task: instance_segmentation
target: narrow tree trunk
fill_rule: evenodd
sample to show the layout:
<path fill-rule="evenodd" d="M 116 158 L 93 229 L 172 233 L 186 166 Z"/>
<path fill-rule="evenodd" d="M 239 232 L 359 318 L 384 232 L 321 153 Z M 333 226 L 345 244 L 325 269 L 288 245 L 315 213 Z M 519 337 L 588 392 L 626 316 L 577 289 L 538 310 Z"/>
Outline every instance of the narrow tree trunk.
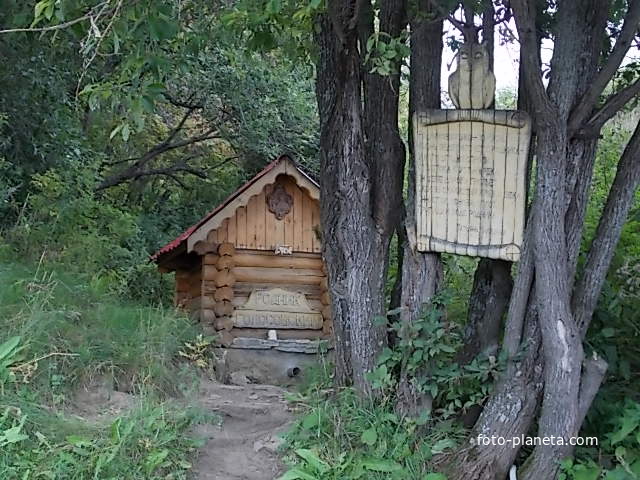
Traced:
<path fill-rule="evenodd" d="M 493 356 L 497 353 L 501 330 L 503 316 L 507 308 L 513 285 L 511 274 L 511 262 L 499 260 L 481 259 L 474 275 L 474 281 L 469 303 L 468 319 L 464 334 L 464 346 L 458 358 L 459 363 L 466 364 L 470 362 L 477 356 L 482 353 Z"/>
<path fill-rule="evenodd" d="M 617 168 L 616 175 L 610 191 L 585 263 L 584 272 L 577 284 L 572 299 L 576 320 L 582 336 L 585 335 L 596 307 L 598 298 L 629 210 L 631 207 L 640 183 L 640 162 L 638 158 L 640 154 L 640 124 L 635 130 L 625 149 Z"/>
<path fill-rule="evenodd" d="M 430 108 L 440 108 L 440 67 L 442 59 L 442 21 L 434 21 L 428 18 L 430 10 L 428 0 L 419 0 L 416 10 L 422 14 L 411 19 L 411 67 L 409 127 L 410 160 L 408 178 L 408 192 L 406 205 L 405 229 L 403 251 L 401 308 L 400 319 L 402 325 L 401 336 L 407 334 L 408 326 L 418 319 L 439 288 L 444 273 L 439 254 L 417 252 L 415 242 L 416 234 L 415 211 L 415 163 L 413 153 L 412 128 L 411 121 L 414 112 Z M 399 411 L 412 416 L 417 416 L 422 410 L 431 408 L 431 398 L 419 390 L 416 380 L 411 378 L 404 366 L 399 379 L 396 404 Z"/>

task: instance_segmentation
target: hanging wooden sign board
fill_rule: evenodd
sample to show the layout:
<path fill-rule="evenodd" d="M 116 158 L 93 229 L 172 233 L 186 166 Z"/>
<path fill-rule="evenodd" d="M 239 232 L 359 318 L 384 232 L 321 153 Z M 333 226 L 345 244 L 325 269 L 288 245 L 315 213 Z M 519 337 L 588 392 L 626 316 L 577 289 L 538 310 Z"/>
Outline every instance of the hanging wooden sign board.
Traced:
<path fill-rule="evenodd" d="M 416 171 L 416 238 L 418 250 L 428 252 L 443 252 L 515 261 L 519 259 L 523 239 L 526 193 L 526 169 L 531 131 L 531 120 L 525 112 L 515 111 L 461 109 L 457 110 L 432 110 L 416 113 L 413 118 Z"/>

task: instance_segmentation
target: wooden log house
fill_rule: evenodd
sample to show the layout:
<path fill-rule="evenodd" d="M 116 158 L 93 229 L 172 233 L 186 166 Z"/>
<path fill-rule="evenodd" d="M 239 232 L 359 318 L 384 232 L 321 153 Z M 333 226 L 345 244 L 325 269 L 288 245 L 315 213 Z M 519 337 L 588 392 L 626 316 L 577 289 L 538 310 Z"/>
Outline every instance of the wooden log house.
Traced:
<path fill-rule="evenodd" d="M 316 182 L 296 166 L 288 156 L 282 156 L 270 164 L 197 223 L 152 256 L 161 272 L 175 272 L 175 305 L 188 310 L 193 317 L 218 334 L 223 347 L 273 349 L 282 351 L 311 353 L 317 349 L 318 339 L 330 339 L 332 324 L 326 275 L 321 255 L 319 197 L 319 188 Z"/>

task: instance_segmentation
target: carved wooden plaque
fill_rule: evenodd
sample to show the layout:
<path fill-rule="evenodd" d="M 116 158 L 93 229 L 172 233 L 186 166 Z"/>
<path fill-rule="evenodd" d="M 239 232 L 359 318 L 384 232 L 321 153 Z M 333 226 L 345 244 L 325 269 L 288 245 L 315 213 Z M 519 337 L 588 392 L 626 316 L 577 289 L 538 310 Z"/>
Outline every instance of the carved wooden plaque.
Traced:
<path fill-rule="evenodd" d="M 277 288 L 269 290 L 254 290 L 245 304 L 235 309 L 233 316 L 234 327 L 245 328 L 297 329 L 321 329 L 323 325 L 322 313 L 311 310 L 303 293 L 292 292 Z"/>
<path fill-rule="evenodd" d="M 282 184 L 276 183 L 272 191 L 268 196 L 267 201 L 269 211 L 273 213 L 278 220 L 282 220 L 290 211 L 293 203 L 293 197 L 287 192 Z"/>
<path fill-rule="evenodd" d="M 523 239 L 526 193 L 526 168 L 531 130 L 531 123 L 527 113 L 516 111 L 477 110 L 430 110 L 414 115 L 414 133 L 416 168 L 416 211 L 417 247 L 420 251 L 443 252 L 515 261 L 519 259 Z"/>

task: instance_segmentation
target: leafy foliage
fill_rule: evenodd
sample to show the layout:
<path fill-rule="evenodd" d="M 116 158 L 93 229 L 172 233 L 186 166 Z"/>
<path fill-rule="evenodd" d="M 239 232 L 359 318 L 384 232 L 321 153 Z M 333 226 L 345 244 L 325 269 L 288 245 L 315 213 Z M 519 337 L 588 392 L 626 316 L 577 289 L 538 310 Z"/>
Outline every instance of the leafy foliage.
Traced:
<path fill-rule="evenodd" d="M 292 467 L 279 480 L 310 480 L 371 478 L 378 479 L 401 479 L 412 478 L 430 480 L 447 480 L 443 475 L 429 471 L 428 461 L 435 455 L 455 446 L 459 431 L 450 421 L 432 430 L 428 436 L 421 435 L 421 423 L 415 419 L 405 418 L 394 412 L 392 397 L 386 396 L 374 404 L 363 404 L 352 389 L 333 392 L 327 388 L 328 377 L 320 378 L 292 400 L 308 406 L 304 414 L 286 436 L 286 458 Z"/>
<path fill-rule="evenodd" d="M 456 355 L 462 345 L 459 324 L 445 321 L 443 314 L 447 297 L 442 295 L 433 301 L 431 308 L 427 309 L 420 319 L 404 330 L 397 324 L 392 324 L 391 328 L 399 339 L 394 348 L 385 348 L 379 359 L 379 365 L 369 376 L 373 386 L 391 392 L 396 389 L 397 375 L 393 374 L 400 369 L 406 372 L 417 391 L 429 394 L 433 400 L 433 411 L 423 413 L 425 420 L 431 414 L 439 420 L 449 419 L 467 411 L 470 407 L 481 404 L 491 391 L 491 386 L 500 373 L 503 362 L 493 356 L 484 355 L 474 359 L 468 365 L 461 365 L 455 361 Z"/>

